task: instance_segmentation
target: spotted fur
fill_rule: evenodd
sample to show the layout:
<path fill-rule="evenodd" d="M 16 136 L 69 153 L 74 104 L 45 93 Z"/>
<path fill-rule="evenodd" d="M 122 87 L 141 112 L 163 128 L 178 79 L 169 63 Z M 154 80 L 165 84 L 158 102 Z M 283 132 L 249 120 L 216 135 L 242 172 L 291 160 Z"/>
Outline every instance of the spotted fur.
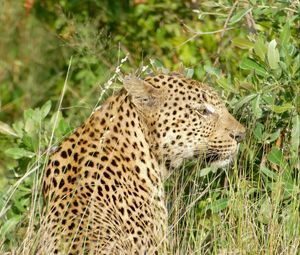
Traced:
<path fill-rule="evenodd" d="M 46 206 L 41 232 L 38 254 L 166 254 L 166 242 L 167 213 L 164 200 L 163 179 L 167 171 L 180 165 L 183 160 L 198 157 L 209 161 L 213 164 L 224 165 L 231 161 L 236 153 L 239 141 L 244 137 L 245 128 L 229 114 L 224 104 L 215 91 L 209 87 L 194 80 L 175 75 L 159 75 L 142 80 L 132 77 L 126 77 L 124 81 L 124 89 L 112 96 L 86 120 L 86 122 L 67 138 L 51 156 L 46 169 L 43 184 L 43 189 Z"/>

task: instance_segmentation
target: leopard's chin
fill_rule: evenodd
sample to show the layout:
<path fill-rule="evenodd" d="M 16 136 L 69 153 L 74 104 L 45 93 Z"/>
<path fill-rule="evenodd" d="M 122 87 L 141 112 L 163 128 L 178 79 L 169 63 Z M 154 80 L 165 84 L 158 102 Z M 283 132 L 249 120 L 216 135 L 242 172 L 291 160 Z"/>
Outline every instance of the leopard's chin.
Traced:
<path fill-rule="evenodd" d="M 196 159 L 201 160 L 202 164 L 205 166 L 210 166 L 215 168 L 219 168 L 230 167 L 232 164 L 236 155 L 236 152 L 225 156 L 220 154 L 214 153 L 208 155 L 204 155 L 200 153 L 198 151 L 194 154 L 193 159 Z"/>
<path fill-rule="evenodd" d="M 233 158 L 231 157 L 229 157 L 225 159 L 221 159 L 214 161 L 213 161 L 209 163 L 211 167 L 218 168 L 222 168 L 231 166 L 232 162 L 233 164 Z"/>
<path fill-rule="evenodd" d="M 217 154 L 213 154 L 208 156 L 206 156 L 205 160 L 206 164 L 207 164 L 212 167 L 219 168 L 230 167 L 233 163 L 236 156 L 239 148 L 239 144 L 237 144 L 237 147 L 235 151 L 230 154 L 226 155 L 227 156 Z"/>

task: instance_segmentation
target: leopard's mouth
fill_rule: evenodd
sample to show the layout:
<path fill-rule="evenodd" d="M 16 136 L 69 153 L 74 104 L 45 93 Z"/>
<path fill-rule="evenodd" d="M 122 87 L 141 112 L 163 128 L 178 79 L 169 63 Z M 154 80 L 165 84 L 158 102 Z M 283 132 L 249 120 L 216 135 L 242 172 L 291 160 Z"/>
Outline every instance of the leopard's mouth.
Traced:
<path fill-rule="evenodd" d="M 205 158 L 205 162 L 210 164 L 210 163 L 220 160 L 220 155 L 216 154 L 208 154 L 210 155 L 206 155 Z"/>
<path fill-rule="evenodd" d="M 215 154 L 213 155 L 208 155 L 205 159 L 205 163 L 210 166 L 212 167 L 216 167 L 220 168 L 230 166 L 233 161 L 233 157 L 231 155 L 225 156 L 227 157 L 222 157 L 222 155 L 219 155 Z"/>
<path fill-rule="evenodd" d="M 221 154 L 213 153 L 209 153 L 205 154 L 198 152 L 197 151 L 194 155 L 194 159 L 202 159 L 202 162 L 206 165 L 212 166 L 215 167 L 223 167 L 230 166 L 230 165 L 233 161 L 234 155 L 230 155 L 225 156 Z"/>

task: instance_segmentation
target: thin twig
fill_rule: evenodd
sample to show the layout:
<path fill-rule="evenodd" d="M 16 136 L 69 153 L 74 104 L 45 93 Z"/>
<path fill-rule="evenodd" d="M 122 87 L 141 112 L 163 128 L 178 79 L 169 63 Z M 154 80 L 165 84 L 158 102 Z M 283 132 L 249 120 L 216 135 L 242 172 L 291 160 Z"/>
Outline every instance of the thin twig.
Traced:
<path fill-rule="evenodd" d="M 236 0 L 234 4 L 230 10 L 230 11 L 225 21 L 222 32 L 220 38 L 220 43 L 217 50 L 217 57 L 214 62 L 213 66 L 217 65 L 219 61 L 220 54 L 222 46 L 222 38 L 224 37 L 225 33 L 226 30 L 229 22 L 236 7 L 239 1 L 240 0 Z"/>
<path fill-rule="evenodd" d="M 188 26 L 184 25 L 184 26 L 188 28 L 190 32 L 194 33 L 194 35 L 176 47 L 178 48 L 182 46 L 190 41 L 195 39 L 197 36 L 213 34 L 219 33 L 223 33 L 224 35 L 224 28 L 219 30 L 205 32 L 199 31 L 196 32 L 189 28 Z M 225 28 L 226 32 L 228 30 L 234 29 L 232 28 Z"/>

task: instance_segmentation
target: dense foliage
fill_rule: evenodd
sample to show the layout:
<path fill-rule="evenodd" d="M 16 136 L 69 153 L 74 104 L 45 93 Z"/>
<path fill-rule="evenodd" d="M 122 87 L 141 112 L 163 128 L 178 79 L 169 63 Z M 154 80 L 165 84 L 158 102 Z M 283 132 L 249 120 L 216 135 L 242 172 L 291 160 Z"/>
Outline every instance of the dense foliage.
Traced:
<path fill-rule="evenodd" d="M 143 76 L 150 71 L 183 70 L 189 76 L 208 83 L 219 91 L 231 112 L 247 127 L 247 139 L 240 147 L 239 157 L 232 168 L 219 170 L 208 167 L 201 169 L 198 162 L 188 162 L 181 169 L 174 172 L 166 182 L 172 241 L 172 254 L 229 254 L 298 254 L 300 243 L 300 187 L 299 178 L 300 102 L 299 1 L 270 1 L 260 0 L 238 1 L 222 0 L 216 1 L 142 0 L 122 1 L 96 0 L 84 1 L 0 0 L 0 73 L 0 252 L 22 250 L 29 244 L 38 228 L 42 205 L 40 180 L 50 149 L 84 120 L 99 102 L 120 86 L 119 77 L 126 73 L 135 73 Z"/>

